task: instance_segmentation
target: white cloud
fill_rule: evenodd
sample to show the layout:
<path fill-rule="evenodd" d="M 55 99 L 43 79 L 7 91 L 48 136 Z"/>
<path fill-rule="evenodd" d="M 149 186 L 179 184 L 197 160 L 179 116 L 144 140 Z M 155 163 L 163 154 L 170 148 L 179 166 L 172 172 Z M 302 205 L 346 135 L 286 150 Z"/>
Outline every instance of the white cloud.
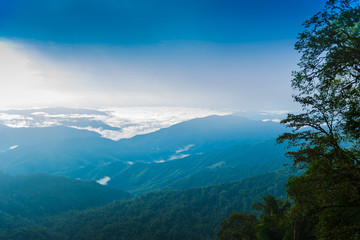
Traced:
<path fill-rule="evenodd" d="M 205 117 L 211 115 L 227 115 L 233 112 L 226 110 L 219 110 L 196 108 L 172 107 L 124 107 L 122 108 L 110 108 L 100 109 L 108 114 L 111 117 L 103 116 L 99 116 L 98 119 L 113 127 L 121 128 L 121 131 L 114 133 L 114 131 L 103 131 L 102 136 L 116 140 L 123 138 L 130 138 L 136 135 L 145 134 L 156 131 L 162 128 L 166 128 L 178 123 L 196 118 Z"/>
<path fill-rule="evenodd" d="M 168 159 L 169 161 L 173 160 L 182 159 L 186 157 L 190 156 L 190 154 L 180 154 L 178 155 L 173 155 Z"/>
<path fill-rule="evenodd" d="M 227 110 L 217 110 L 198 108 L 168 107 L 124 107 L 122 108 L 106 108 L 97 110 L 105 114 L 78 114 L 74 113 L 68 114 L 52 114 L 43 109 L 34 109 L 34 111 L 26 114 L 18 114 L 0 113 L 0 123 L 13 128 L 44 127 L 59 126 L 63 125 L 83 130 L 93 131 L 108 139 L 117 140 L 126 138 L 130 138 L 136 135 L 150 133 L 158 130 L 162 128 L 166 128 L 178 123 L 196 118 L 205 117 L 211 115 L 225 115 L 233 113 Z M 88 120 L 90 125 L 92 121 L 104 122 L 104 126 L 92 126 L 77 125 L 77 120 Z M 191 145 L 177 151 L 181 152 L 186 151 L 191 147 Z M 116 129 L 104 129 L 107 125 Z"/>
<path fill-rule="evenodd" d="M 164 163 L 166 161 L 164 160 L 155 160 L 154 163 Z"/>
<path fill-rule="evenodd" d="M 279 123 L 281 122 L 281 119 L 272 119 L 271 121 Z"/>
<path fill-rule="evenodd" d="M 29 122 L 23 121 L 13 121 L 5 123 L 6 126 L 14 128 L 26 128 L 30 127 L 28 123 Z"/>
<path fill-rule="evenodd" d="M 264 110 L 259 112 L 261 113 L 259 114 L 264 115 L 281 115 L 286 114 L 292 111 L 286 110 Z"/>
<path fill-rule="evenodd" d="M 41 121 L 27 115 L 14 114 L 0 113 L 0 123 L 9 127 L 15 128 L 19 128 L 40 127 L 47 127 L 61 125 L 59 122 L 51 120 L 45 119 Z M 36 116 L 36 113 L 35 115 L 32 116 Z"/>
<path fill-rule="evenodd" d="M 270 121 L 278 123 L 282 122 L 281 121 L 281 119 L 264 119 L 261 121 L 265 122 L 269 122 Z"/>
<path fill-rule="evenodd" d="M 187 151 L 191 148 L 195 146 L 194 144 L 190 144 L 186 146 L 177 150 L 176 149 L 176 154 Z"/>
<path fill-rule="evenodd" d="M 31 115 L 45 115 L 48 113 L 42 112 L 35 112 L 31 113 Z"/>
<path fill-rule="evenodd" d="M 3 120 L 3 121 L 20 120 L 26 119 L 29 120 L 33 120 L 33 118 L 22 115 L 16 114 L 14 114 L 0 113 L 0 121 Z"/>
<path fill-rule="evenodd" d="M 233 113 L 227 110 L 218 110 L 195 108 L 171 107 L 124 107 L 120 108 L 110 108 L 98 109 L 108 114 L 106 115 L 92 115 L 86 117 L 91 117 L 95 120 L 101 121 L 112 127 L 114 127 L 122 129 L 118 131 L 99 128 L 70 126 L 72 127 L 97 132 L 102 136 L 116 141 L 117 140 L 126 138 L 130 138 L 136 135 L 151 133 L 160 129 L 168 127 L 178 123 L 196 118 L 205 117 L 211 115 L 227 115 Z"/>
<path fill-rule="evenodd" d="M 2 82 L 0 88 L 0 106 L 10 107 L 57 106 L 158 106 L 164 104 L 171 106 L 186 106 L 227 107 L 246 109 L 272 109 L 272 107 L 290 108 L 294 105 L 291 99 L 289 73 L 298 59 L 293 53 L 290 42 L 264 43 L 233 45 L 227 48 L 222 45 L 196 42 L 168 42 L 152 46 L 114 47 L 87 45 L 64 45 L 28 42 L 3 39 L 0 43 L 0 78 Z M 256 71 L 260 64 L 263 71 Z M 259 49 L 271 49 L 271 51 L 259 51 Z"/>
<path fill-rule="evenodd" d="M 120 139 L 123 138 L 123 134 L 120 132 L 112 130 L 105 130 L 102 128 L 96 128 L 88 126 L 89 127 L 68 126 L 76 129 L 83 130 L 92 131 L 97 133 L 103 137 L 106 138 L 110 139 L 115 140 L 115 141 Z"/>
<path fill-rule="evenodd" d="M 9 150 L 12 150 L 19 147 L 18 145 L 16 145 L 9 147 Z"/>
<path fill-rule="evenodd" d="M 110 177 L 106 176 L 105 177 L 101 179 L 96 181 L 98 183 L 102 185 L 107 185 L 107 183 L 112 179 Z"/>

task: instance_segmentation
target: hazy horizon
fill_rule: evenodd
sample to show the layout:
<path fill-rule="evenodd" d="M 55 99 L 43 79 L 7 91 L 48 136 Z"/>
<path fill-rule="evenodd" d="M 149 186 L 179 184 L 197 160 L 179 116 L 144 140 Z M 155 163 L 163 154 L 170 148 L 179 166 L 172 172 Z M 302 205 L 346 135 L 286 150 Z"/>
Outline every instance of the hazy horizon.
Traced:
<path fill-rule="evenodd" d="M 293 111 L 299 108 L 293 102 L 291 96 L 293 92 L 290 86 L 291 71 L 295 70 L 299 55 L 293 49 L 297 34 L 302 29 L 301 23 L 321 9 L 325 1 L 316 1 L 289 2 L 284 0 L 255 2 L 249 1 L 200 1 L 186 2 L 174 0 L 165 2 L 158 0 L 150 3 L 142 0 L 131 2 L 123 2 L 108 0 L 102 3 L 90 2 L 82 0 L 55 2 L 43 0 L 32 2 L 22 0 L 2 2 L 0 21 L 0 108 L 60 107 L 125 107 L 154 106 L 232 109 L 243 111 L 284 110 Z"/>

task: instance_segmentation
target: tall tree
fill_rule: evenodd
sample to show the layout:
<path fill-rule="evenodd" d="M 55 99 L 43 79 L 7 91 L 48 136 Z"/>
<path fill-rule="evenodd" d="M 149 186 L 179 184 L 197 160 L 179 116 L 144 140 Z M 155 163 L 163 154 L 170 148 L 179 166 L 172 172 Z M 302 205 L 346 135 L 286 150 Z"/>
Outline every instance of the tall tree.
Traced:
<path fill-rule="evenodd" d="M 256 217 L 255 215 L 251 214 L 247 215 L 243 213 L 241 213 L 233 212 L 229 217 L 229 219 L 226 219 L 221 222 L 221 228 L 219 232 L 217 234 L 218 239 L 221 240 L 256 240 L 256 233 L 255 228 L 256 226 L 259 222 Z"/>
<path fill-rule="evenodd" d="M 307 216 L 314 216 L 319 220 L 315 230 L 319 239 L 356 239 L 360 231 L 360 86 L 360 6 L 359 0 L 329 0 L 323 10 L 304 23 L 304 30 L 299 36 L 295 47 L 301 55 L 299 70 L 293 73 L 292 87 L 298 92 L 294 96 L 294 100 L 302 105 L 302 114 L 290 114 L 281 122 L 293 128 L 292 133 L 286 133 L 278 138 L 279 143 L 287 142 L 290 149 L 287 154 L 293 159 L 292 167 L 304 169 L 302 176 L 290 178 L 288 184 L 288 193 L 295 203 L 292 212 L 295 223 Z"/>
<path fill-rule="evenodd" d="M 218 240 L 287 240 L 291 239 L 291 226 L 289 223 L 287 216 L 290 206 L 289 202 L 276 199 L 273 195 L 263 196 L 263 203 L 259 202 L 252 205 L 253 208 L 261 212 L 260 220 L 257 220 L 256 216 L 252 214 L 247 215 L 243 213 L 238 213 L 234 212 L 228 217 L 230 218 L 221 222 L 221 229 L 217 234 Z"/>
<path fill-rule="evenodd" d="M 283 201 L 276 199 L 273 195 L 269 194 L 269 195 L 263 197 L 264 203 L 259 202 L 252 205 L 254 209 L 262 212 L 260 216 L 260 223 L 256 227 L 256 235 L 258 240 L 286 240 L 291 239 L 291 233 L 290 235 L 291 226 L 286 215 L 290 207 L 290 203 L 287 201 Z"/>

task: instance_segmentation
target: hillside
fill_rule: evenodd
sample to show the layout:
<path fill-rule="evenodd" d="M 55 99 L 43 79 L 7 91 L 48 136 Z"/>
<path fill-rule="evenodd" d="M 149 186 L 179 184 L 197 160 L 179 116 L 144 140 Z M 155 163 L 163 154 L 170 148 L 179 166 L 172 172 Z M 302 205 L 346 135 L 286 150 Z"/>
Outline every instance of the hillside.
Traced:
<path fill-rule="evenodd" d="M 241 144 L 226 148 L 216 150 L 206 153 L 198 154 L 181 159 L 174 160 L 161 163 L 143 163 L 141 162 L 132 164 L 116 163 L 109 164 L 101 168 L 97 169 L 98 178 L 108 175 L 111 179 L 107 185 L 137 194 L 165 188 L 170 189 L 181 189 L 207 186 L 213 184 L 232 181 L 269 171 L 278 170 L 287 161 L 284 155 L 284 150 L 281 146 L 275 145 L 274 141 L 268 141 L 260 143 L 255 143 Z"/>
<path fill-rule="evenodd" d="M 6 174 L 0 173 L 0 211 L 10 214 L 30 218 L 53 215 L 76 209 L 84 209 L 99 206 L 116 200 L 129 199 L 131 195 L 122 191 L 102 186 L 94 182 L 83 181 L 59 176 L 54 176 L 45 174 L 27 175 L 11 176 Z"/>
<path fill-rule="evenodd" d="M 256 213 L 250 208 L 253 203 L 261 200 L 261 196 L 271 193 L 281 198 L 286 198 L 284 186 L 290 173 L 279 171 L 260 175 L 234 182 L 215 185 L 203 188 L 185 190 L 159 191 L 153 192 L 128 201 L 115 202 L 100 208 L 81 211 L 74 211 L 58 217 L 46 226 L 54 231 L 64 234 L 70 239 L 158 239 L 192 239 L 196 240 L 207 239 L 216 239 L 216 233 L 219 229 L 219 222 L 228 216 L 232 211 L 240 211 L 248 213 Z"/>
<path fill-rule="evenodd" d="M 278 123 L 270 122 L 254 121 L 235 116 L 212 116 L 183 122 L 167 128 L 151 133 L 117 141 L 103 138 L 98 135 L 89 132 L 92 137 L 85 137 L 87 131 L 72 129 L 67 136 L 67 131 L 63 131 L 62 136 L 57 139 L 44 138 L 44 142 L 30 141 L 25 145 L 0 153 L 0 169 L 7 173 L 18 174 L 48 173 L 95 181 L 106 177 L 110 177 L 109 185 L 117 188 L 136 193 L 142 193 L 166 187 L 173 188 L 182 188 L 190 184 L 181 185 L 179 181 L 183 179 L 199 178 L 199 176 L 213 175 L 220 170 L 225 176 L 214 181 L 209 178 L 202 179 L 201 182 L 209 184 L 196 184 L 190 187 L 198 187 L 225 181 L 230 181 L 260 173 L 266 170 L 274 170 L 279 168 L 284 160 L 282 148 L 274 145 L 274 139 L 285 130 Z M 47 130 L 50 135 L 56 128 L 31 129 L 41 135 L 46 135 Z M 79 137 L 74 138 L 73 131 L 79 131 Z M 17 129 L 26 135 L 28 129 Z M 244 170 L 250 167 L 254 170 L 250 171 Z"/>
<path fill-rule="evenodd" d="M 29 240 L 52 239 L 65 239 L 61 233 L 57 233 L 42 226 L 40 219 L 48 218 L 50 219 L 56 215 L 73 210 L 87 209 L 100 206 L 118 200 L 129 199 L 131 194 L 118 190 L 105 187 L 93 182 L 82 181 L 59 176 L 53 176 L 45 174 L 27 175 L 11 176 L 0 172 L 0 239 L 24 239 Z"/>
<path fill-rule="evenodd" d="M 290 173 L 282 171 L 267 173 L 234 182 L 220 184 L 198 189 L 157 191 L 143 195 L 131 200 L 115 201 L 114 200 L 127 199 L 129 195 L 118 190 L 106 188 L 97 184 L 48 175 L 36 175 L 12 177 L 1 174 L 2 185 L 0 193 L 0 235 L 1 239 L 80 239 L 211 239 L 215 239 L 215 234 L 219 228 L 219 222 L 226 217 L 233 211 L 255 212 L 251 209 L 251 204 L 261 200 L 261 196 L 270 193 L 281 198 L 285 197 L 284 185 Z"/>

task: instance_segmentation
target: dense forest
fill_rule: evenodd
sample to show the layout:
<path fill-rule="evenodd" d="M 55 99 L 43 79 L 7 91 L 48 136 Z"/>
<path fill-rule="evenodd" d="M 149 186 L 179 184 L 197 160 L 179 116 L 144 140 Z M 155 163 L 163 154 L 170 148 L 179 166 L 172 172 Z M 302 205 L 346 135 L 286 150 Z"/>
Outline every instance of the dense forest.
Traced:
<path fill-rule="evenodd" d="M 0 173 L 0 180 L 1 184 L 0 193 L 0 239 L 56 239 L 58 235 L 48 229 L 44 228 L 40 223 L 40 219 L 53 216 L 59 214 L 72 210 L 86 209 L 94 207 L 98 207 L 116 200 L 123 200 L 131 198 L 130 194 L 116 189 L 106 188 L 94 182 L 89 182 L 57 176 L 53 176 L 45 174 L 11 176 L 6 174 Z"/>
<path fill-rule="evenodd" d="M 3 213 L 1 217 L 2 224 L 0 230 L 1 239 L 140 239 L 216 239 L 216 233 L 220 228 L 219 222 L 235 211 L 243 211 L 247 213 L 257 213 L 251 206 L 254 201 L 260 201 L 262 195 L 270 193 L 284 200 L 286 194 L 284 186 L 290 173 L 283 171 L 267 173 L 233 182 L 195 189 L 158 191 L 146 194 L 133 199 L 113 202 L 114 199 L 121 199 L 128 198 L 128 195 L 118 190 L 105 188 L 97 184 L 47 175 L 26 176 L 28 185 L 24 186 L 23 177 L 15 178 L 6 175 L 2 175 L 3 181 L 26 187 L 6 192 L 1 192 L 0 199 Z M 33 182 L 44 183 L 49 183 L 49 188 L 42 190 L 42 185 L 38 186 Z M 110 204 L 96 208 L 106 202 Z M 30 215 L 26 213 L 32 211 Z"/>

